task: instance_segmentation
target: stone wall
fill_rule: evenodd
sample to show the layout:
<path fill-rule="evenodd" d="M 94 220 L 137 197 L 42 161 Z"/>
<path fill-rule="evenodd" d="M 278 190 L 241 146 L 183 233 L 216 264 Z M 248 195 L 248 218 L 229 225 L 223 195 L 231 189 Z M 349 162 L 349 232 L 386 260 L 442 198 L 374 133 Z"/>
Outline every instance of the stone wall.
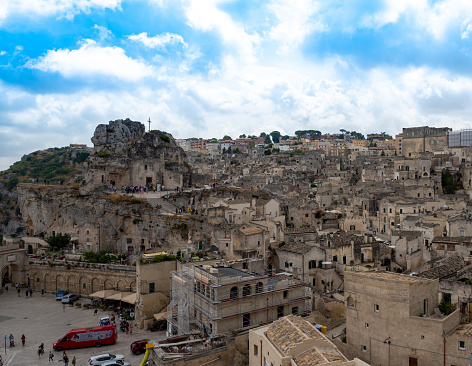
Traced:
<path fill-rule="evenodd" d="M 135 291 L 136 287 L 136 268 L 132 266 L 96 264 L 84 263 L 79 264 L 42 261 L 37 260 L 30 262 L 29 276 L 31 288 L 36 291 L 44 290 L 50 293 L 54 293 L 60 290 L 66 290 L 70 293 L 76 293 L 82 295 L 88 295 L 94 292 L 105 289 L 112 289 L 125 292 Z"/>

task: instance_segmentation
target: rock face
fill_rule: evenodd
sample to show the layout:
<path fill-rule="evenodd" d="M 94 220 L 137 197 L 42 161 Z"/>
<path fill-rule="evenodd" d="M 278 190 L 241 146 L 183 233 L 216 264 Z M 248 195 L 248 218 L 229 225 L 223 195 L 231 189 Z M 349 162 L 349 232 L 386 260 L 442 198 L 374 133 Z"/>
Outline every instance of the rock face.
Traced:
<path fill-rule="evenodd" d="M 176 143 L 172 135 L 161 131 L 146 132 L 143 123 L 127 120 L 110 121 L 108 125 L 102 124 L 97 127 L 91 140 L 94 145 L 94 152 L 85 162 L 85 183 L 81 188 L 82 195 L 104 185 L 127 186 L 163 185 L 167 188 L 172 189 L 176 187 L 187 187 L 191 181 L 190 170 L 185 153 Z"/>

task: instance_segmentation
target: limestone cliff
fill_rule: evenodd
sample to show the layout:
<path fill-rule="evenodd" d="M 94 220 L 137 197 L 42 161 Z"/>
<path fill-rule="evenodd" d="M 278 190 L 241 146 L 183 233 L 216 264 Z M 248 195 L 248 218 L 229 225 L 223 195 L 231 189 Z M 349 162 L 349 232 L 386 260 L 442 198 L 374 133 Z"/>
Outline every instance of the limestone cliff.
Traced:
<path fill-rule="evenodd" d="M 94 145 L 94 152 L 85 162 L 85 183 L 81 187 L 81 193 L 87 193 L 101 186 L 109 185 L 122 186 L 145 186 L 150 185 L 154 187 L 163 185 L 167 188 L 186 187 L 191 183 L 191 174 L 185 153 L 176 143 L 172 135 L 161 131 L 146 132 L 143 123 L 127 120 L 110 121 L 108 125 L 102 124 L 97 127 L 91 140 Z"/>

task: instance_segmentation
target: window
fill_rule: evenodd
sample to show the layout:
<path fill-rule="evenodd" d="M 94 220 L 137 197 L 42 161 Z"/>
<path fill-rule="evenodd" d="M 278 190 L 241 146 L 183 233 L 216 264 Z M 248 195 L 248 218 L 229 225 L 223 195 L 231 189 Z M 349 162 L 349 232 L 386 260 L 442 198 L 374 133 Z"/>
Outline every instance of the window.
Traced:
<path fill-rule="evenodd" d="M 243 322 L 243 327 L 247 327 L 250 326 L 250 314 L 243 314 L 242 318 Z"/>
<path fill-rule="evenodd" d="M 147 165 L 144 165 L 144 170 L 147 170 Z"/>
<path fill-rule="evenodd" d="M 465 234 L 464 230 L 460 230 L 460 237 L 464 237 Z"/>
<path fill-rule="evenodd" d="M 149 293 L 154 293 L 155 291 L 155 283 L 153 282 L 151 283 L 149 283 Z"/>
<path fill-rule="evenodd" d="M 255 343 L 254 345 L 254 354 L 255 356 L 258 355 L 258 347 Z"/>
<path fill-rule="evenodd" d="M 386 208 L 383 208 L 383 212 L 386 213 Z"/>
<path fill-rule="evenodd" d="M 288 291 L 286 290 L 284 291 L 283 292 L 283 297 L 285 300 L 288 296 Z"/>
<path fill-rule="evenodd" d="M 297 315 L 299 313 L 299 309 L 298 306 L 294 306 L 296 307 L 292 307 L 292 313 L 293 315 Z"/>
<path fill-rule="evenodd" d="M 400 209 L 400 214 L 404 212 L 402 211 L 404 210 Z"/>
<path fill-rule="evenodd" d="M 366 347 L 364 344 L 362 347 L 362 352 L 366 352 Z"/>
<path fill-rule="evenodd" d="M 333 256 L 333 262 L 337 262 L 338 260 L 337 256 Z"/>
<path fill-rule="evenodd" d="M 310 260 L 308 264 L 309 264 L 309 269 L 317 268 L 316 267 L 316 261 L 314 260 Z"/>
<path fill-rule="evenodd" d="M 238 288 L 235 286 L 230 289 L 230 298 L 237 298 L 238 296 Z"/>
<path fill-rule="evenodd" d="M 226 243 L 226 247 L 230 246 L 229 245 L 229 243 Z"/>
<path fill-rule="evenodd" d="M 285 262 L 285 268 L 288 268 L 289 266 L 288 262 Z"/>
<path fill-rule="evenodd" d="M 83 289 L 86 289 L 86 283 L 83 283 Z"/>
<path fill-rule="evenodd" d="M 377 304 L 374 305 L 374 310 L 375 312 L 379 312 L 379 305 Z"/>
<path fill-rule="evenodd" d="M 289 266 L 292 267 L 292 263 L 290 261 Z"/>
<path fill-rule="evenodd" d="M 258 282 L 256 285 L 255 289 L 255 293 L 262 293 L 263 291 L 263 284 L 262 282 Z"/>
<path fill-rule="evenodd" d="M 459 341 L 459 350 L 465 350 L 465 341 Z"/>
<path fill-rule="evenodd" d="M 251 295 L 251 286 L 248 284 L 244 286 L 242 291 L 242 295 L 243 297 Z"/>
<path fill-rule="evenodd" d="M 261 244 L 259 240 L 258 242 L 258 246 L 261 246 Z"/>
<path fill-rule="evenodd" d="M 369 323 L 365 323 L 365 328 L 368 329 L 369 329 Z"/>
<path fill-rule="evenodd" d="M 284 316 L 284 306 L 282 305 L 280 306 L 278 306 L 277 309 L 277 318 L 280 318 Z"/>

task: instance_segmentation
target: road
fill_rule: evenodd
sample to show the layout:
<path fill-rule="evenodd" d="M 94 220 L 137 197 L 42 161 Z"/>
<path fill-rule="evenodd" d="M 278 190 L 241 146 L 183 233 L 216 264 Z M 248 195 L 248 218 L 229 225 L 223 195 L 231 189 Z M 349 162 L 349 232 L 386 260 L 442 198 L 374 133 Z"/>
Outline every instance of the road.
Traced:
<path fill-rule="evenodd" d="M 60 301 L 56 301 L 54 295 L 46 294 L 42 298 L 40 293 L 34 293 L 32 298 L 26 298 L 23 290 L 20 297 L 10 288 L 9 293 L 3 292 L 0 296 L 0 353 L 6 366 L 35 366 L 48 364 L 48 353 L 52 348 L 53 342 L 66 334 L 70 329 L 94 326 L 98 326 L 99 316 L 112 315 L 112 312 L 105 312 L 100 310 L 95 317 L 93 310 L 66 306 L 65 312 Z M 123 354 L 126 361 L 130 362 L 132 366 L 138 366 L 142 360 L 143 355 L 139 356 L 133 355 L 129 349 L 130 344 L 136 340 L 148 338 L 154 340 L 165 338 L 165 332 L 153 332 L 141 330 L 133 326 L 133 334 L 126 334 L 118 330 L 118 340 L 116 344 L 96 348 L 92 347 L 73 350 L 66 350 L 70 360 L 75 356 L 77 360 L 77 366 L 85 366 L 90 356 L 105 353 Z M 8 338 L 6 350 L 5 348 L 4 335 L 8 337 L 11 332 L 15 338 L 15 347 L 10 349 Z M 36 351 L 41 342 L 45 344 L 45 353 L 39 360 Z M 62 362 L 62 352 L 54 352 L 54 362 Z M 22 347 L 20 338 L 23 333 L 26 337 L 26 345 Z M 82 304 L 90 300 L 79 299 Z"/>

